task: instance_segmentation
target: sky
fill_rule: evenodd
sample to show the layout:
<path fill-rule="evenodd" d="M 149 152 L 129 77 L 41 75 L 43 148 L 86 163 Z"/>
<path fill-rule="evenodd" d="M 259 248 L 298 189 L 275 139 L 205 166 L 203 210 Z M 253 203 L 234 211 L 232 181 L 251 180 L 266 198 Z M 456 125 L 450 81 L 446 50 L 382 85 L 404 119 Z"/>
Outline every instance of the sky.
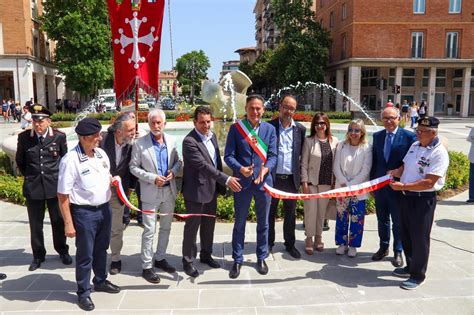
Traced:
<path fill-rule="evenodd" d="M 211 65 L 208 71 L 208 78 L 218 81 L 223 61 L 234 60 L 239 60 L 239 55 L 233 51 L 245 47 L 252 47 L 256 46 L 255 35 L 255 18 L 253 12 L 256 1 L 252 0 L 165 0 L 165 13 L 163 21 L 160 63 L 160 70 L 170 70 L 172 66 L 171 60 L 170 37 L 170 32 L 168 14 L 168 1 L 170 1 L 171 9 L 171 24 L 174 64 L 179 57 L 193 50 L 203 50 L 208 57 Z"/>

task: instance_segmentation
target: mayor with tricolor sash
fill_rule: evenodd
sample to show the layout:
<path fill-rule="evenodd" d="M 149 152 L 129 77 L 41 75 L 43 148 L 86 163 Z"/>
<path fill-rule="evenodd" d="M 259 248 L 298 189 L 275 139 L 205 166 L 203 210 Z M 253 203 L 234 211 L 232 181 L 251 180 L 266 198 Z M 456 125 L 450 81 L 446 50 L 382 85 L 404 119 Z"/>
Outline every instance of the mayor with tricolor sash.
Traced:
<path fill-rule="evenodd" d="M 268 220 L 271 196 L 264 191 L 263 184 L 272 185 L 271 171 L 277 164 L 276 132 L 274 127 L 268 123 L 261 121 L 264 110 L 264 99 L 258 95 L 249 95 L 246 100 L 246 117 L 238 121 L 230 127 L 226 143 L 224 160 L 232 171 L 234 176 L 240 179 L 242 190 L 234 193 L 235 220 L 232 237 L 232 243 L 234 264 L 229 274 L 229 278 L 237 278 L 240 273 L 240 269 L 243 262 L 243 255 L 246 220 L 252 198 L 255 198 L 255 209 L 257 220 L 257 271 L 261 274 L 268 274 L 268 268 L 264 260 L 267 256 L 268 246 L 268 231 L 269 227 Z"/>

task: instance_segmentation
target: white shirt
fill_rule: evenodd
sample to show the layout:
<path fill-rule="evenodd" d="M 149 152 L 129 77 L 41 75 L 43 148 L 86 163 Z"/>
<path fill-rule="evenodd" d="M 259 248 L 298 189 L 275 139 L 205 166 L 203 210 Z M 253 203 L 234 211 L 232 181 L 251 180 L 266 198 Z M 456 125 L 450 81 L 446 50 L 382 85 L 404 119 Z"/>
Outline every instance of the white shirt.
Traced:
<path fill-rule="evenodd" d="M 468 158 L 470 162 L 470 163 L 474 163 L 474 127 L 471 127 L 471 129 L 467 139 L 467 141 L 471 143 L 470 148 L 469 155 L 468 153 Z"/>
<path fill-rule="evenodd" d="M 32 116 L 30 112 L 27 112 L 21 116 L 21 121 L 20 126 L 22 129 L 26 129 L 28 127 L 32 125 Z"/>
<path fill-rule="evenodd" d="M 213 134 L 211 131 L 206 135 L 201 134 L 197 129 L 196 127 L 195 130 L 199 136 L 206 147 L 208 152 L 215 167 L 217 167 L 217 156 L 215 148 L 212 142 L 212 138 Z"/>
<path fill-rule="evenodd" d="M 449 156 L 447 150 L 441 143 L 438 138 L 436 138 L 431 144 L 426 147 L 421 147 L 419 140 L 412 144 L 403 160 L 404 164 L 404 170 L 399 182 L 405 184 L 415 182 L 426 177 L 429 174 L 439 176 L 439 178 L 432 189 L 420 190 L 424 192 L 437 191 L 444 187 L 446 174 L 449 164 Z"/>
<path fill-rule="evenodd" d="M 292 165 L 293 143 L 293 136 L 294 132 L 293 131 L 296 126 L 295 122 L 292 119 L 290 126 L 285 129 L 279 119 L 279 132 L 278 157 L 276 169 L 276 174 L 292 174 Z"/>
<path fill-rule="evenodd" d="M 70 203 L 81 205 L 90 205 L 95 206 L 100 205 L 109 201 L 111 196 L 110 185 L 110 162 L 105 152 L 99 148 L 94 148 L 94 158 L 88 157 L 82 150 L 78 144 L 75 148 L 68 152 L 61 160 L 59 168 L 58 193 L 69 195 Z"/>
<path fill-rule="evenodd" d="M 119 145 L 116 141 L 115 137 L 114 135 L 115 152 L 115 165 L 118 166 L 120 162 L 122 154 L 122 151 L 126 144 L 124 143 L 121 145 Z"/>

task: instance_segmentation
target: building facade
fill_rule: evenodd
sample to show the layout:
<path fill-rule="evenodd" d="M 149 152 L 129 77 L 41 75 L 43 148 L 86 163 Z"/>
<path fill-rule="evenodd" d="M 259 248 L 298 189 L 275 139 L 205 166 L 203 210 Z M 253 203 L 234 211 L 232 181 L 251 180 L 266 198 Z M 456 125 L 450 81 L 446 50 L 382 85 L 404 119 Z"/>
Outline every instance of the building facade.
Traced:
<path fill-rule="evenodd" d="M 48 106 L 51 110 L 55 110 L 55 99 L 64 98 L 65 87 L 63 78 L 57 75 L 57 70 L 52 61 L 54 56 L 55 43 L 48 39 L 47 35 L 40 30 L 41 25 L 38 18 L 42 13 L 42 2 L 38 0 L 3 0 L 0 9 L 0 99 L 12 99 L 23 104 L 32 97 L 38 103 Z"/>
<path fill-rule="evenodd" d="M 176 96 L 181 95 L 181 89 L 177 84 L 177 72 L 174 70 L 164 70 L 159 72 L 159 90 L 160 96 Z"/>
<path fill-rule="evenodd" d="M 255 27 L 256 31 L 255 35 L 257 55 L 258 56 L 267 49 L 274 49 L 278 44 L 280 37 L 280 33 L 273 19 L 273 12 L 271 6 L 271 0 L 257 0 L 254 8 L 255 20 Z"/>
<path fill-rule="evenodd" d="M 326 82 L 349 95 L 356 101 L 363 104 L 371 110 L 379 110 L 390 100 L 396 104 L 405 101 L 426 101 L 429 115 L 450 114 L 466 117 L 474 114 L 474 85 L 473 81 L 474 45 L 474 0 L 368 0 L 360 1 L 338 0 L 316 0 L 316 19 L 331 33 L 332 43 L 329 62 L 326 72 Z M 342 110 L 342 100 L 340 96 L 332 99 L 333 104 L 328 104 L 329 109 Z M 385 87 L 379 87 L 380 82 L 384 82 Z"/>
<path fill-rule="evenodd" d="M 229 61 L 224 61 L 222 66 L 222 70 L 220 73 L 220 77 L 219 81 L 222 80 L 225 75 L 233 71 L 235 71 L 239 70 L 240 62 L 239 60 L 233 60 Z"/>

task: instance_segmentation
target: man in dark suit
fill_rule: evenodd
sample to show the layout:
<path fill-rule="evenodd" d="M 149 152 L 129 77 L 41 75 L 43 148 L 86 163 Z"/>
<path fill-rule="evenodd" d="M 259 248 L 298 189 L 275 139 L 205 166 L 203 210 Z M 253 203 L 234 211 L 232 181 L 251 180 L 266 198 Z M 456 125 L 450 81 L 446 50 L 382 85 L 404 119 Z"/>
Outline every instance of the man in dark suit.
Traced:
<path fill-rule="evenodd" d="M 279 117 L 269 122 L 276 128 L 278 158 L 277 165 L 272 172 L 272 176 L 274 180 L 274 188 L 292 193 L 297 193 L 300 186 L 300 160 L 306 129 L 302 124 L 293 121 L 293 116 L 297 107 L 297 101 L 295 97 L 291 95 L 286 95 L 281 101 L 279 108 Z M 287 252 L 294 258 L 299 258 L 302 256 L 295 247 L 295 223 L 296 217 L 295 213 L 296 207 L 296 200 L 283 200 L 284 220 L 283 230 L 284 238 L 284 244 Z M 275 241 L 275 220 L 280 199 L 272 198 L 269 217 L 269 252 L 271 252 Z"/>
<path fill-rule="evenodd" d="M 268 274 L 268 267 L 265 262 L 268 249 L 268 219 L 271 197 L 264 190 L 263 185 L 267 184 L 271 186 L 273 182 L 271 173 L 277 162 L 277 153 L 276 144 L 277 140 L 275 128 L 269 124 L 261 121 L 264 110 L 264 99 L 258 95 L 251 95 L 247 97 L 245 109 L 247 116 L 230 127 L 226 143 L 224 160 L 233 172 L 233 176 L 239 177 L 242 190 L 234 193 L 235 220 L 232 238 L 232 243 L 234 264 L 229 274 L 229 278 L 237 278 L 240 273 L 240 269 L 243 262 L 243 254 L 245 235 L 245 228 L 247 216 L 252 198 L 255 198 L 255 209 L 257 220 L 257 271 L 263 275 Z M 262 158 L 262 151 L 266 153 L 266 159 Z"/>
<path fill-rule="evenodd" d="M 24 177 L 23 191 L 26 201 L 30 227 L 31 244 L 33 253 L 33 260 L 29 267 L 30 272 L 36 270 L 45 259 L 46 251 L 44 243 L 43 224 L 46 206 L 47 206 L 51 222 L 54 248 L 58 252 L 63 263 L 69 265 L 73 262 L 68 252 L 68 247 L 64 230 L 64 223 L 60 213 L 57 196 L 57 190 L 59 171 L 59 163 L 61 159 L 67 152 L 66 134 L 50 127 L 50 118 L 51 112 L 41 105 L 35 104 L 30 107 L 33 123 L 33 129 L 24 131 L 18 135 L 18 142 L 16 156 L 16 162 L 21 173 Z"/>
<path fill-rule="evenodd" d="M 194 129 L 184 138 L 182 151 L 184 163 L 183 174 L 183 184 L 182 189 L 187 213 L 216 215 L 217 201 L 217 193 L 225 194 L 227 184 L 235 193 L 241 190 L 238 178 L 226 175 L 222 170 L 222 164 L 216 136 L 210 130 L 212 119 L 210 109 L 204 106 L 198 106 L 194 113 Z M 200 262 L 208 265 L 212 268 L 219 268 L 220 264 L 212 258 L 212 251 L 215 221 L 215 217 L 195 216 L 186 219 L 182 250 L 183 257 L 182 261 L 185 273 L 192 277 L 196 277 L 200 274 L 192 263 L 197 255 L 196 237 L 199 228 L 201 245 Z"/>
<path fill-rule="evenodd" d="M 370 177 L 372 179 L 386 175 L 389 170 L 397 169 L 403 164 L 403 160 L 412 143 L 416 141 L 416 134 L 399 127 L 400 119 L 400 114 L 397 108 L 391 107 L 387 107 L 382 111 L 381 116 L 385 129 L 374 133 L 373 138 L 373 159 Z M 380 241 L 379 250 L 372 256 L 372 260 L 377 261 L 381 260 L 389 254 L 390 234 L 390 216 L 392 220 L 392 225 L 394 258 L 391 263 L 396 267 L 403 267 L 402 246 L 400 234 L 400 212 L 398 208 L 397 192 L 393 191 L 389 186 L 387 186 L 374 192 L 379 235 Z"/>
<path fill-rule="evenodd" d="M 135 136 L 135 117 L 126 112 L 117 117 L 114 122 L 102 136 L 102 140 L 100 146 L 108 155 L 110 162 L 110 172 L 112 176 L 120 176 L 124 192 L 128 193 L 130 188 L 135 186 L 136 178 L 130 173 L 129 164 L 131 157 L 132 141 Z M 110 200 L 110 204 L 112 211 L 112 221 L 110 247 L 111 253 L 111 257 L 110 274 L 114 275 L 120 273 L 122 267 L 120 254 L 123 244 L 123 236 L 124 226 L 123 221 L 124 205 L 117 195 L 115 189 L 112 189 L 112 195 Z"/>

